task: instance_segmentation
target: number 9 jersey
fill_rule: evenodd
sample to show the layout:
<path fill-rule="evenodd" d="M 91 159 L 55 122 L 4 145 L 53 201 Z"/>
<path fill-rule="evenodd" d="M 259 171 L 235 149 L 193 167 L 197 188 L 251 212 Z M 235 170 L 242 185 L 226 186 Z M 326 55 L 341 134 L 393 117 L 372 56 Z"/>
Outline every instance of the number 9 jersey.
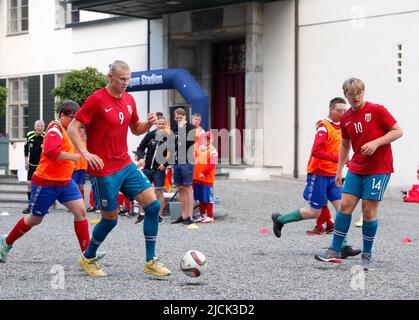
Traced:
<path fill-rule="evenodd" d="M 89 166 L 86 171 L 91 175 L 98 177 L 111 175 L 130 164 L 132 161 L 128 153 L 127 138 L 128 128 L 131 123 L 137 123 L 139 119 L 134 98 L 129 94 L 123 91 L 121 99 L 116 98 L 110 95 L 106 88 L 101 88 L 88 97 L 74 117 L 86 126 L 87 138 L 87 149 L 90 153 L 95 154 L 101 158 L 104 162 L 104 168 L 99 171 L 94 170 Z"/>

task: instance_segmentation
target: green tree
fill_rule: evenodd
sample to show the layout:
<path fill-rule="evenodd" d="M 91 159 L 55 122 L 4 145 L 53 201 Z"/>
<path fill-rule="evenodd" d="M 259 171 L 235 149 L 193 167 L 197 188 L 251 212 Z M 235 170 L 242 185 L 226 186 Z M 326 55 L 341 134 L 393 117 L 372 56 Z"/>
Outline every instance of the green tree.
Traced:
<path fill-rule="evenodd" d="M 106 76 L 99 72 L 96 68 L 91 67 L 87 67 L 81 70 L 75 70 L 65 74 L 63 80 L 58 87 L 52 90 L 52 94 L 58 98 L 55 106 L 58 108 L 62 101 L 66 99 L 70 99 L 82 105 L 86 98 L 90 96 L 96 90 L 103 87 L 107 84 L 107 80 Z"/>
<path fill-rule="evenodd" d="M 7 88 L 6 87 L 0 86 L 0 116 L 3 115 L 4 115 L 6 107 L 7 92 Z"/>

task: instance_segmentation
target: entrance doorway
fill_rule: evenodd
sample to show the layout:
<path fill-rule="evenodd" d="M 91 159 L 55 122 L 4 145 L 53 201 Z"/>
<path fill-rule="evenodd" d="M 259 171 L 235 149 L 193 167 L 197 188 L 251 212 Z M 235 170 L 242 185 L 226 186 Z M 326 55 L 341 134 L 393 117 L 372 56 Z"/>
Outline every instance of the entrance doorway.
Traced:
<path fill-rule="evenodd" d="M 236 113 L 235 127 L 240 133 L 241 138 L 237 140 L 236 150 L 239 157 L 243 160 L 243 130 L 245 127 L 245 42 L 242 38 L 241 40 L 214 43 L 212 48 L 213 66 L 212 77 L 213 81 L 212 86 L 211 127 L 218 130 L 225 129 L 230 131 L 229 106 L 232 100 L 235 101 Z"/>

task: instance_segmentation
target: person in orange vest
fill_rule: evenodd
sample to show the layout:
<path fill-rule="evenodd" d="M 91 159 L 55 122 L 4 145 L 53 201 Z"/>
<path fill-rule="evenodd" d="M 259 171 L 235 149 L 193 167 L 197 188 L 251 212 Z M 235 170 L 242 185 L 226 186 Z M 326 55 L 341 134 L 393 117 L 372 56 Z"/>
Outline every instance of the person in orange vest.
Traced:
<path fill-rule="evenodd" d="M 204 135 L 200 135 L 200 139 L 199 146 L 195 160 L 193 179 L 194 193 L 194 199 L 199 202 L 200 217 L 194 220 L 194 222 L 205 223 L 214 223 L 213 210 L 214 197 L 213 196 L 213 187 L 215 179 L 216 167 L 218 160 L 218 154 L 216 149 L 213 145 L 213 140 L 212 133 L 208 130 Z"/>
<path fill-rule="evenodd" d="M 316 226 L 311 230 L 306 231 L 306 234 L 311 235 L 321 235 L 330 233 L 334 231 L 334 223 L 332 219 L 331 213 L 329 208 L 327 202 L 326 203 L 323 207 L 319 216 L 316 220 Z M 316 123 L 316 131 L 322 122 L 324 120 L 318 120 Z M 323 228 L 323 226 L 326 222 L 326 228 Z"/>
<path fill-rule="evenodd" d="M 83 201 L 84 199 L 84 186 L 86 182 L 86 175 L 87 163 L 85 159 L 81 156 L 80 156 L 79 160 L 76 162 L 72 178 L 77 185 L 79 189 L 82 196 Z M 86 146 L 86 137 L 85 128 L 80 128 L 80 135 L 82 139 L 84 146 Z M 76 147 L 75 149 L 75 153 L 80 154 Z"/>
<path fill-rule="evenodd" d="M 67 128 L 79 107 L 77 103 L 71 100 L 64 100 L 59 109 L 59 119 L 51 122 L 47 128 L 42 152 L 40 161 L 32 178 L 32 192 L 30 204 L 30 214 L 21 219 L 17 223 L 8 235 L 6 234 L 1 237 L 0 254 L 0 260 L 5 262 L 12 247 L 15 241 L 24 235 L 35 226 L 41 224 L 50 207 L 57 200 L 69 209 L 74 214 L 74 226 L 76 235 L 78 239 L 81 251 L 85 251 L 90 241 L 88 222 L 86 218 L 86 209 L 79 190 L 76 184 L 72 179 L 72 175 L 75 164 L 80 159 L 80 154 L 74 152 L 74 146 L 67 133 Z M 97 252 L 96 260 L 102 258 L 105 254 Z"/>
<path fill-rule="evenodd" d="M 280 238 L 283 226 L 289 223 L 318 218 L 327 201 L 331 202 L 338 212 L 341 200 L 341 188 L 336 186 L 335 181 L 335 177 L 337 169 L 339 150 L 342 138 L 341 133 L 340 120 L 343 114 L 346 110 L 346 102 L 344 98 L 336 97 L 331 100 L 329 104 L 329 116 L 318 125 L 315 138 L 307 168 L 307 183 L 303 194 L 304 198 L 308 203 L 308 207 L 300 208 L 283 215 L 279 213 L 273 213 L 271 217 L 273 221 L 273 230 L 276 237 Z M 341 256 L 345 258 L 349 256 L 356 256 L 362 251 L 347 245 L 346 241 L 342 244 L 341 251 Z"/>

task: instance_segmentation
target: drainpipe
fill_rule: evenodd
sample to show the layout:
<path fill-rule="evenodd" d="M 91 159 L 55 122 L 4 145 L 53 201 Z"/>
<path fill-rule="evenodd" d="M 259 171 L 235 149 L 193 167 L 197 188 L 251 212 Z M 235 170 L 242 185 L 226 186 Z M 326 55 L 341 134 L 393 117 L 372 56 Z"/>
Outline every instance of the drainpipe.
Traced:
<path fill-rule="evenodd" d="M 298 159 L 299 153 L 298 155 L 299 141 L 299 89 L 298 85 L 299 81 L 299 0 L 295 0 L 295 23 L 294 46 L 294 169 L 293 174 L 294 178 L 298 178 L 299 174 L 298 169 Z"/>
<path fill-rule="evenodd" d="M 149 72 L 150 68 L 150 46 L 150 38 L 151 40 L 150 33 L 151 33 L 150 26 L 150 19 L 147 19 L 147 69 Z M 150 90 L 147 90 L 147 114 L 150 113 Z"/>

